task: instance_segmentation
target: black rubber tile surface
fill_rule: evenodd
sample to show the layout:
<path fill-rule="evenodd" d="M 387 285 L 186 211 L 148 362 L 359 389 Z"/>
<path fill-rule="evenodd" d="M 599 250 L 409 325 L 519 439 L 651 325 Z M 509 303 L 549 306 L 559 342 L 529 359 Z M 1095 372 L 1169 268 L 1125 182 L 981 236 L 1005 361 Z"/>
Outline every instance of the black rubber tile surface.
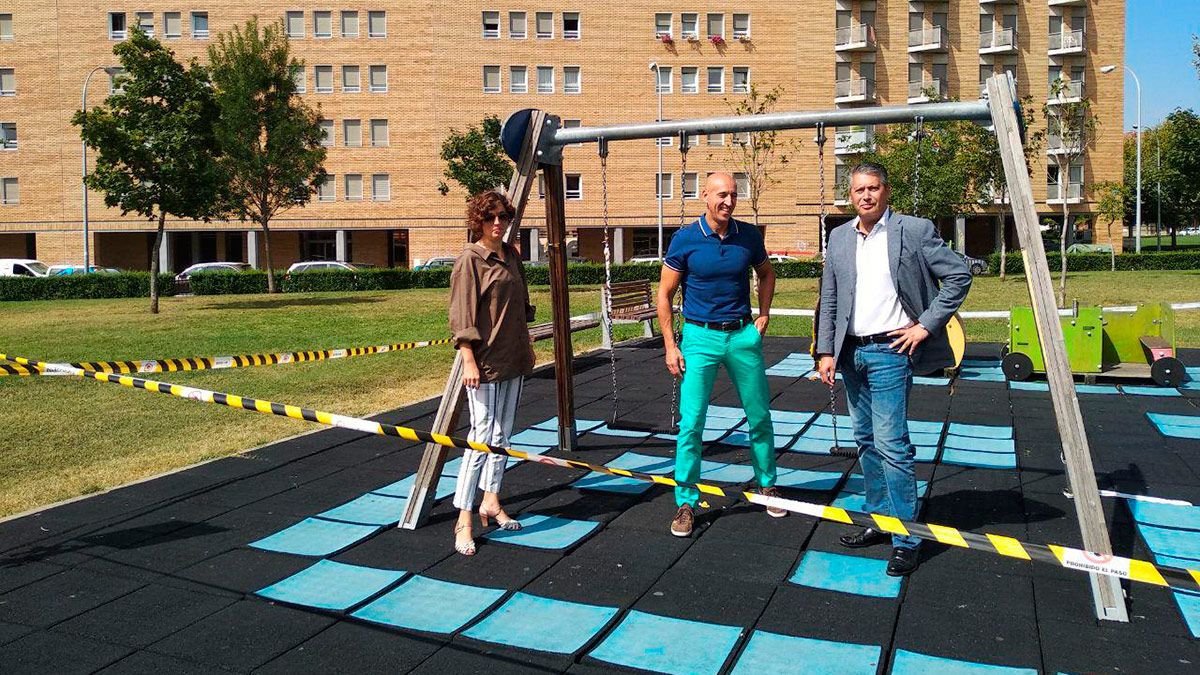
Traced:
<path fill-rule="evenodd" d="M 0 620 L 33 626 L 46 627 L 76 616 L 135 590 L 143 584 L 136 581 L 79 570 L 71 569 L 25 586 L 0 597 Z"/>
<path fill-rule="evenodd" d="M 4 672 L 15 675 L 51 673 L 60 674 L 91 673 L 120 660 L 133 651 L 129 648 L 50 631 L 37 631 L 0 647 L 0 659 Z"/>
<path fill-rule="evenodd" d="M 435 637 L 406 634 L 365 623 L 342 621 L 334 624 L 308 640 L 274 659 L 256 672 L 282 675 L 295 673 L 320 674 L 340 672 L 351 673 L 394 673 L 407 672 L 427 659 L 445 644 L 444 640 Z"/>
<path fill-rule="evenodd" d="M 149 585 L 55 626 L 56 631 L 82 636 L 110 643 L 142 648 L 218 611 L 231 604 L 234 600 L 163 586 Z"/>

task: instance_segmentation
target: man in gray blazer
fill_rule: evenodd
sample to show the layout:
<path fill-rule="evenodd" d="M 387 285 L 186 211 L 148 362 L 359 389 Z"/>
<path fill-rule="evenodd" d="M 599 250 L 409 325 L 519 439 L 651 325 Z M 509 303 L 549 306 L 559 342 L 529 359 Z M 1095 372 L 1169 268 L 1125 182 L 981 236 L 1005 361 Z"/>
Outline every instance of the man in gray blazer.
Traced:
<path fill-rule="evenodd" d="M 972 277 L 964 261 L 943 242 L 931 221 L 895 213 L 889 209 L 890 188 L 885 167 L 863 162 L 851 171 L 850 197 L 859 217 L 834 229 L 828 237 L 820 296 L 816 351 L 822 380 L 832 386 L 839 368 L 845 385 L 850 416 L 865 481 L 866 511 L 912 521 L 916 518 L 917 490 L 913 466 L 915 451 L 910 442 L 907 423 L 908 396 L 914 373 L 923 374 L 955 364 L 944 327 L 969 293 Z M 901 577 L 918 567 L 918 537 L 893 535 L 887 574 Z M 858 548 L 886 542 L 889 535 L 871 527 L 839 539 L 844 546 Z"/>

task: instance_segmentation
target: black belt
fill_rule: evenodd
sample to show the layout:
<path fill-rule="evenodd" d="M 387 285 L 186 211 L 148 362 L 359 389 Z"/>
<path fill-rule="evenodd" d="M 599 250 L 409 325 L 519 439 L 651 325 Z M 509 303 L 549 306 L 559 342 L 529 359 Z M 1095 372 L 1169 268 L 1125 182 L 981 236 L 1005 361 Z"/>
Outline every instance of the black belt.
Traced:
<path fill-rule="evenodd" d="M 889 344 L 895 340 L 896 336 L 891 336 L 887 333 L 878 333 L 873 335 L 859 336 L 847 334 L 845 340 L 849 343 L 856 346 L 864 346 L 870 344 Z"/>
<path fill-rule="evenodd" d="M 742 318 L 730 321 L 718 322 L 703 322 L 685 318 L 685 322 L 694 325 L 700 326 L 708 329 L 726 332 L 731 332 L 739 330 L 753 322 L 752 316 L 748 315 Z"/>

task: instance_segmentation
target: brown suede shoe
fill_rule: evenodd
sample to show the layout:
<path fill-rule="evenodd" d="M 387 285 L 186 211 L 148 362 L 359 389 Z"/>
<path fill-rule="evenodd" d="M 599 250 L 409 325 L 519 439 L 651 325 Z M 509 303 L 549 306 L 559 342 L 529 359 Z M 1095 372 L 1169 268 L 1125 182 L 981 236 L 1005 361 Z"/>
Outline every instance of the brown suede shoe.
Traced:
<path fill-rule="evenodd" d="M 694 517 L 692 506 L 684 505 L 679 508 L 676 515 L 672 521 L 670 529 L 672 535 L 679 537 L 689 537 L 693 531 Z"/>
<path fill-rule="evenodd" d="M 782 498 L 777 488 L 772 486 L 758 489 L 758 493 L 764 496 L 774 498 Z M 768 506 L 766 509 L 768 515 L 777 518 L 785 517 L 788 513 L 787 511 L 781 508 Z"/>

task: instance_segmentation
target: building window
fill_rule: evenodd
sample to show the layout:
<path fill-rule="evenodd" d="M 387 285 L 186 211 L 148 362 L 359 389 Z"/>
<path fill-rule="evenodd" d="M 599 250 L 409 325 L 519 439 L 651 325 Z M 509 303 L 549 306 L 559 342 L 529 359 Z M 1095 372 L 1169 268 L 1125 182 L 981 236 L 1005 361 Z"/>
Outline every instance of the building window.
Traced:
<path fill-rule="evenodd" d="M 390 201 L 390 174 L 372 174 L 372 201 Z"/>
<path fill-rule="evenodd" d="M 732 89 L 733 93 L 741 93 L 745 94 L 750 92 L 750 71 L 749 67 L 733 67 L 732 71 L 733 77 Z"/>
<path fill-rule="evenodd" d="M 109 20 L 109 33 L 110 39 L 123 40 L 127 38 L 127 33 L 126 14 L 122 12 L 111 12 L 108 14 Z"/>
<path fill-rule="evenodd" d="M 360 67 L 357 65 L 342 65 L 342 91 L 346 93 L 359 93 L 361 89 Z"/>
<path fill-rule="evenodd" d="M 555 91 L 554 68 L 551 66 L 537 66 L 537 93 L 542 94 L 551 94 Z"/>
<path fill-rule="evenodd" d="M 663 200 L 668 200 L 673 198 L 673 174 L 669 173 L 661 173 L 657 175 L 656 199 Z"/>
<path fill-rule="evenodd" d="M 352 11 L 342 11 L 340 18 L 340 30 L 342 38 L 355 38 L 359 37 L 359 15 L 358 11 L 350 10 Z"/>
<path fill-rule="evenodd" d="M 565 129 L 570 128 L 578 128 L 582 126 L 580 119 L 563 119 L 562 122 L 561 127 Z"/>
<path fill-rule="evenodd" d="M 698 20 L 698 13 L 683 13 L 681 16 L 681 37 L 686 40 L 699 39 Z"/>
<path fill-rule="evenodd" d="M 706 144 L 711 147 L 716 147 L 724 145 L 724 134 L 708 134 L 706 137 Z"/>
<path fill-rule="evenodd" d="M 484 93 L 500 93 L 501 89 L 501 81 L 500 66 L 496 65 L 485 65 L 483 68 L 483 89 Z"/>
<path fill-rule="evenodd" d="M 332 15 L 331 11 L 313 11 L 313 32 L 314 38 L 323 39 L 332 38 Z"/>
<path fill-rule="evenodd" d="M 0 40 L 13 40 L 13 17 L 11 13 L 0 13 Z"/>
<path fill-rule="evenodd" d="M 655 13 L 655 32 L 656 36 L 673 36 L 672 30 L 673 28 L 673 15 L 670 13 Z"/>
<path fill-rule="evenodd" d="M 361 147 L 362 143 L 361 119 L 345 119 L 343 122 L 343 145 L 346 147 Z"/>
<path fill-rule="evenodd" d="M 0 96 L 15 96 L 16 92 L 15 77 L 15 70 L 12 68 L 0 68 Z"/>
<path fill-rule="evenodd" d="M 371 93 L 385 93 L 388 91 L 387 70 L 387 65 L 371 65 L 369 68 L 369 89 Z"/>
<path fill-rule="evenodd" d="M 285 18 L 285 28 L 288 37 L 294 39 L 303 39 L 305 34 L 304 23 L 304 16 L 302 11 L 287 11 Z"/>
<path fill-rule="evenodd" d="M 707 14 L 707 37 L 719 37 L 724 38 L 724 14 L 714 13 Z"/>
<path fill-rule="evenodd" d="M 565 199 L 570 200 L 583 200 L 583 195 L 582 178 L 581 174 L 565 174 Z"/>
<path fill-rule="evenodd" d="M 732 15 L 733 39 L 750 39 L 750 15 L 746 13 L 736 13 Z"/>
<path fill-rule="evenodd" d="M 656 137 L 655 142 L 657 147 L 672 147 L 673 145 L 674 136 L 669 135 L 669 136 Z M 668 121 L 670 120 L 664 119 L 660 121 Z"/>
<path fill-rule="evenodd" d="M 322 181 L 317 184 L 317 201 L 322 202 L 331 202 L 336 200 L 335 179 L 335 175 L 331 174 L 327 174 Z"/>
<path fill-rule="evenodd" d="M 151 12 L 138 12 L 135 14 L 137 25 L 137 27 L 145 33 L 147 37 L 154 37 L 155 31 L 154 14 Z"/>
<path fill-rule="evenodd" d="M 0 150 L 14 150 L 18 148 L 17 133 L 17 127 L 15 122 L 4 122 L 0 124 Z"/>
<path fill-rule="evenodd" d="M 18 179 L 14 177 L 6 177 L 0 180 L 0 204 L 7 205 L 14 205 L 19 203 L 19 186 Z"/>
<path fill-rule="evenodd" d="M 368 38 L 385 38 L 387 35 L 387 20 L 386 11 L 368 11 Z"/>
<path fill-rule="evenodd" d="M 164 37 L 167 39 L 180 39 L 182 28 L 181 21 L 181 16 L 180 12 L 163 12 L 163 25 Z"/>
<path fill-rule="evenodd" d="M 562 12 L 562 35 L 564 39 L 578 40 L 581 36 L 581 21 L 579 12 Z"/>
<path fill-rule="evenodd" d="M 673 71 L 671 67 L 666 67 L 658 66 L 657 69 L 656 93 L 663 94 L 669 94 L 673 92 Z"/>
<path fill-rule="evenodd" d="M 346 174 L 344 178 L 344 198 L 348 201 L 361 201 L 363 197 L 363 183 L 361 174 Z"/>
<path fill-rule="evenodd" d="M 682 189 L 682 197 L 685 199 L 697 199 L 699 194 L 698 189 L 698 174 L 695 172 L 688 172 L 683 174 Z"/>
<path fill-rule="evenodd" d="M 709 67 L 707 70 L 707 93 L 714 94 L 724 93 L 724 67 Z"/>
<path fill-rule="evenodd" d="M 731 143 L 736 146 L 740 146 L 745 147 L 750 145 L 751 141 L 751 133 L 747 131 L 745 132 L 735 132 L 731 134 Z"/>
<path fill-rule="evenodd" d="M 510 66 L 510 92 L 523 94 L 528 92 L 527 66 Z"/>
<path fill-rule="evenodd" d="M 482 37 L 486 39 L 498 39 L 500 36 L 500 13 L 497 11 L 482 11 Z"/>
<path fill-rule="evenodd" d="M 207 12 L 191 12 L 191 35 L 193 39 L 207 39 L 209 36 L 209 18 Z"/>
<path fill-rule="evenodd" d="M 509 13 L 509 39 L 526 39 L 527 20 L 525 12 L 519 12 L 513 11 Z"/>
<path fill-rule="evenodd" d="M 320 145 L 324 147 L 333 147 L 334 143 L 334 120 L 321 119 L 319 123 L 322 134 Z"/>
<path fill-rule="evenodd" d="M 698 93 L 698 69 L 695 67 L 681 67 L 681 93 L 686 94 L 694 94 Z"/>
<path fill-rule="evenodd" d="M 581 68 L 578 66 L 563 66 L 563 93 L 568 94 L 577 94 L 581 93 Z"/>
<path fill-rule="evenodd" d="M 389 124 L 387 119 L 371 119 L 370 124 L 371 147 L 385 147 L 389 146 Z"/>
<path fill-rule="evenodd" d="M 535 15 L 535 37 L 538 39 L 552 39 L 554 34 L 553 12 L 537 12 Z"/>
<path fill-rule="evenodd" d="M 746 199 L 750 198 L 750 182 L 746 173 L 738 172 L 733 174 L 734 176 L 737 192 L 738 199 Z"/>
<path fill-rule="evenodd" d="M 314 89 L 316 93 L 333 93 L 333 67 L 330 65 L 318 65 L 313 68 L 314 76 Z"/>
<path fill-rule="evenodd" d="M 307 91 L 306 82 L 306 75 L 305 70 L 301 67 L 297 66 L 292 68 L 292 75 L 296 93 L 304 93 Z"/>

